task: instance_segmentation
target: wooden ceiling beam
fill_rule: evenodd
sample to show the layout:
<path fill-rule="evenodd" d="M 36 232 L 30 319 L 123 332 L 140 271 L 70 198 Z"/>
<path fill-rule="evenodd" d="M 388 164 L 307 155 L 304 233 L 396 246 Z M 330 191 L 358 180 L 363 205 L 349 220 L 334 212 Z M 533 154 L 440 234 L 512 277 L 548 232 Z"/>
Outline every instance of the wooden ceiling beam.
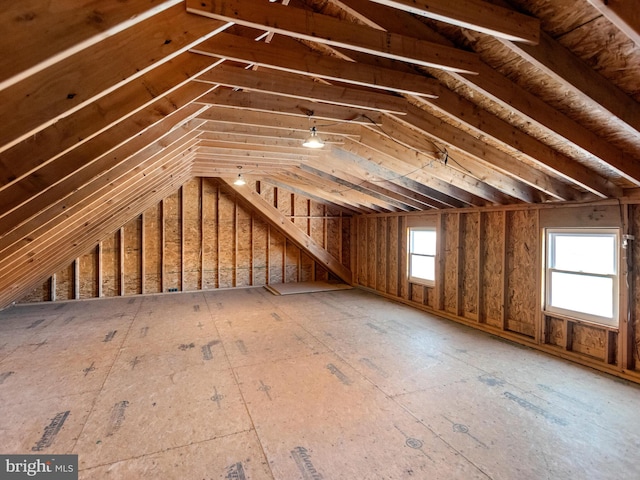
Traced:
<path fill-rule="evenodd" d="M 202 131 L 225 132 L 238 132 L 248 135 L 266 136 L 277 135 L 287 138 L 291 136 L 297 138 L 302 134 L 305 139 L 309 132 L 310 120 L 303 122 L 298 118 L 280 114 L 276 112 L 271 113 L 238 109 L 233 109 L 222 106 L 211 105 L 208 109 L 200 113 L 198 118 L 208 121 L 201 126 Z M 357 137 L 360 133 L 361 126 L 355 123 L 331 122 L 332 124 L 320 127 L 322 135 L 327 132 L 331 135 L 335 135 Z"/>
<path fill-rule="evenodd" d="M 478 135 L 486 136 L 504 144 L 515 152 L 519 152 L 527 157 L 533 162 L 574 184 L 601 198 L 622 196 L 622 190 L 612 182 L 596 172 L 587 169 L 575 161 L 557 151 L 533 137 L 528 135 L 505 121 L 470 102 L 457 94 L 446 91 L 439 98 L 423 102 L 430 108 L 446 115 Z"/>
<path fill-rule="evenodd" d="M 342 146 L 332 148 L 332 154 L 339 158 L 346 156 L 353 155 L 353 159 L 369 168 L 376 166 L 376 172 L 386 178 L 390 178 L 396 184 L 408 178 L 425 188 L 443 195 L 442 200 L 446 202 L 446 198 L 452 198 L 467 205 L 480 206 L 496 202 L 488 201 L 481 196 L 475 194 L 452 182 L 433 175 L 430 169 L 426 169 L 431 160 L 418 167 L 410 165 L 398 159 L 392 155 L 386 154 L 374 149 L 360 141 L 349 140 Z M 406 183 L 405 185 L 411 188 L 411 183 Z M 423 193 L 427 190 L 418 189 Z"/>
<path fill-rule="evenodd" d="M 515 109 L 527 120 L 561 137 L 616 171 L 620 175 L 640 187 L 640 161 L 597 135 L 544 102 L 538 97 L 528 92 L 486 65 L 482 65 L 481 74 L 471 77 L 456 75 L 457 79 L 474 90 L 486 96 L 503 107 L 511 110 Z"/>
<path fill-rule="evenodd" d="M 106 3 L 95 0 L 80 2 L 56 2 L 55 6 L 50 3 L 36 0 L 27 0 L 18 2 L 6 2 L 0 10 L 0 23 L 3 27 L 3 33 L 0 37 L 0 51 L 4 52 L 0 58 L 0 91 L 81 50 L 98 43 L 157 14 L 162 11 L 181 3 L 181 0 L 168 0 L 157 2 L 150 2 L 146 0 L 134 0 L 116 3 Z"/>
<path fill-rule="evenodd" d="M 318 203 L 339 209 L 345 213 L 351 215 L 355 215 L 367 213 L 372 213 L 375 211 L 364 208 L 355 207 L 340 200 L 336 200 L 329 198 L 320 190 L 306 184 L 302 184 L 297 182 L 292 183 L 290 178 L 284 176 L 284 174 L 275 174 L 261 181 L 280 189 L 306 197 Z"/>
<path fill-rule="evenodd" d="M 319 175 L 299 168 L 285 173 L 285 175 L 289 176 L 305 181 L 318 188 L 335 198 L 341 198 L 353 204 L 364 206 L 377 212 L 394 212 L 401 211 L 401 209 L 392 205 L 385 201 L 381 201 L 379 198 L 357 190 L 351 185 L 346 186 L 342 185 L 326 175 Z"/>
<path fill-rule="evenodd" d="M 476 0 L 371 0 L 374 2 L 424 17 L 465 28 L 508 40 L 535 44 L 539 43 L 540 23 L 538 19 L 524 14 L 483 1 Z"/>
<path fill-rule="evenodd" d="M 628 155 L 591 132 L 486 65 L 482 63 L 479 75 L 468 76 L 451 73 L 442 73 L 451 76 L 474 91 L 486 96 L 510 111 L 516 110 L 530 121 L 573 144 L 615 170 L 628 180 L 637 185 L 639 181 L 640 163 Z M 372 24 L 390 31 L 400 31 L 411 30 L 417 37 L 451 46 L 452 42 L 420 22 L 407 13 L 381 5 L 377 8 L 373 8 L 370 1 L 362 0 L 332 0 L 345 4 L 352 10 L 369 19 Z M 549 164 L 550 168 L 567 173 L 573 169 L 577 174 L 576 183 L 586 185 L 588 189 L 601 194 L 605 191 L 612 193 L 619 189 L 594 172 L 589 171 L 572 159 L 568 163 L 559 155 L 546 156 L 542 149 L 538 149 L 541 153 L 534 158 L 543 165 Z M 508 134 L 517 141 L 513 147 L 519 150 L 518 143 L 530 146 L 530 153 L 534 151 L 535 142 L 523 131 L 516 135 Z M 466 122 L 472 122 L 473 117 L 462 112 L 448 111 L 454 117 L 464 117 Z M 497 139 L 509 132 L 513 132 L 513 127 L 508 127 L 501 136 L 497 128 L 491 130 Z M 594 181 L 588 182 L 588 175 L 594 175 Z M 494 117 L 493 124 L 500 120 Z M 572 169 L 571 162 L 576 164 Z M 443 90 L 443 96 L 448 94 Z"/>
<path fill-rule="evenodd" d="M 261 151 L 257 149 L 222 147 L 208 147 L 199 145 L 196 151 L 200 154 L 214 157 L 218 156 L 226 158 L 232 158 L 245 159 L 248 161 L 256 160 L 269 161 L 276 163 L 283 161 L 298 162 L 303 162 L 309 159 L 318 157 L 317 151 L 309 150 L 307 155 L 296 153 L 289 153 L 266 151 Z"/>
<path fill-rule="evenodd" d="M 505 40 L 500 43 L 533 65 L 542 72 L 562 83 L 571 85 L 582 101 L 592 104 L 604 109 L 614 116 L 629 133 L 637 135 L 640 130 L 640 104 L 596 71 L 550 36 L 542 32 L 540 44 L 533 46 L 510 42 Z"/>
<path fill-rule="evenodd" d="M 376 197 L 406 211 L 421 210 L 430 208 L 427 204 L 421 203 L 403 195 L 398 194 L 388 189 L 381 185 L 370 182 L 357 175 L 355 171 L 347 171 L 342 164 L 339 169 L 336 161 L 328 157 L 318 161 L 312 161 L 300 166 L 301 169 L 310 173 L 319 172 L 324 175 L 328 175 L 336 178 L 338 182 L 344 182 L 343 186 L 351 186 L 355 189 Z"/>
<path fill-rule="evenodd" d="M 286 138 L 252 135 L 245 135 L 237 133 L 219 133 L 207 131 L 202 131 L 199 136 L 201 146 L 216 147 L 221 147 L 228 146 L 231 148 L 240 148 L 242 145 L 244 148 L 287 153 L 292 153 L 311 154 L 311 149 L 302 146 L 303 139 L 308 135 L 299 134 L 296 138 L 290 137 Z M 336 141 L 342 141 L 341 137 L 334 136 Z M 326 142 L 326 134 L 321 137 Z"/>
<path fill-rule="evenodd" d="M 186 0 L 187 11 L 225 22 L 233 22 L 247 27 L 259 29 L 295 38 L 361 52 L 423 66 L 465 73 L 475 73 L 478 57 L 474 54 L 454 48 L 422 41 L 402 35 L 385 33 L 373 28 L 358 24 L 351 24 L 346 28 L 344 20 L 302 9 L 258 0 L 227 0 L 223 2 L 215 2 L 211 0 Z"/>
<path fill-rule="evenodd" d="M 138 178 L 140 171 L 153 164 L 170 156 L 185 156 L 190 153 L 189 149 L 196 143 L 197 133 L 193 129 L 193 121 L 172 130 L 163 136 L 156 137 L 154 142 L 143 149 L 134 154 L 122 152 L 125 160 L 114 165 L 110 169 L 82 184 L 78 184 L 73 190 L 69 191 L 69 185 L 63 184 L 51 190 L 45 194 L 46 198 L 40 199 L 43 206 L 27 204 L 22 214 L 17 216 L 17 221 L 12 223 L 16 226 L 10 230 L 8 224 L 3 230 L 3 234 L 0 238 L 0 254 L 9 256 L 15 249 L 24 247 L 40 231 L 47 231 L 54 228 L 58 222 L 69 216 L 75 210 L 92 203 L 96 193 L 110 185 L 119 184 L 133 178 Z"/>
<path fill-rule="evenodd" d="M 346 189 L 353 190 L 374 199 L 376 204 L 381 205 L 388 210 L 405 211 L 413 211 L 413 208 L 376 190 L 367 188 L 362 180 L 355 179 L 352 181 L 344 178 L 345 176 L 335 174 L 336 172 L 332 173 L 326 172 L 322 169 L 311 167 L 307 165 L 301 165 L 300 169 L 307 173 L 320 178 L 328 180 L 332 183 L 342 186 Z"/>
<path fill-rule="evenodd" d="M 494 204 L 512 204 L 514 198 L 491 185 L 493 179 L 479 179 L 474 177 L 467 172 L 459 171 L 451 165 L 444 165 L 438 154 L 427 155 L 426 149 L 417 150 L 401 144 L 385 136 L 375 135 L 370 131 L 367 135 L 363 132 L 362 143 L 372 149 L 379 152 L 392 157 L 405 166 L 399 171 L 397 166 L 392 168 L 403 174 L 407 172 L 422 173 L 432 176 L 482 198 Z M 427 185 L 431 184 L 425 179 Z M 385 163 L 389 161 L 385 159 Z"/>
<path fill-rule="evenodd" d="M 190 50 L 196 53 L 236 61 L 252 65 L 265 67 L 292 73 L 352 84 L 382 90 L 432 97 L 437 95 L 441 87 L 438 81 L 416 73 L 408 73 L 386 68 L 382 68 L 359 63 L 357 65 L 352 62 L 316 53 L 290 39 L 282 39 L 277 37 L 269 44 L 229 33 L 222 33 L 201 43 Z"/>
<path fill-rule="evenodd" d="M 180 88 L 193 78 L 211 67 L 216 62 L 211 58 L 186 52 L 128 83 L 70 115 L 60 119 L 37 134 L 26 139 L 0 155 L 0 190 L 6 188 L 28 174 L 85 143 L 101 133 L 158 101 L 160 97 L 171 93 Z"/>
<path fill-rule="evenodd" d="M 68 57 L 0 92 L 0 104 L 4 110 L 12 113 L 3 120 L 3 127 L 0 131 L 0 152 L 5 150 L 66 116 L 71 114 L 129 82 L 177 56 L 226 27 L 224 23 L 211 21 L 185 12 L 183 5 L 176 5 L 136 25 Z M 114 68 L 114 59 L 119 60 Z"/>
<path fill-rule="evenodd" d="M 159 98 L 155 103 L 75 149 L 47 164 L 14 184 L 11 188 L 0 191 L 0 218 L 4 227 L 7 214 L 27 202 L 34 204 L 37 198 L 62 181 L 72 179 L 76 185 L 69 188 L 76 188 L 81 179 L 89 178 L 104 171 L 104 165 L 115 161 L 118 157 L 112 151 L 124 151 L 135 147 L 142 148 L 152 141 L 144 133 L 157 127 L 161 129 L 166 125 L 174 126 L 187 120 L 205 107 L 190 103 L 204 92 L 209 86 L 199 83 L 190 83 L 167 96 Z"/>
<path fill-rule="evenodd" d="M 593 6 L 631 40 L 636 46 L 640 46 L 640 12 L 637 3 L 627 0 L 586 0 Z"/>
<path fill-rule="evenodd" d="M 264 68 L 253 70 L 222 64 L 199 76 L 196 80 L 208 82 L 234 88 L 240 88 L 258 92 L 285 96 L 297 99 L 355 108 L 377 111 L 383 111 L 403 115 L 406 101 L 400 97 L 376 91 L 334 86 L 314 81 L 307 76 L 302 76 Z"/>
<path fill-rule="evenodd" d="M 432 191 L 421 185 L 416 189 L 407 187 L 407 178 L 398 178 L 397 174 L 362 159 L 358 161 L 354 160 L 355 155 L 344 152 L 338 157 L 333 150 L 332 154 L 323 158 L 321 166 L 328 169 L 332 172 L 336 171 L 356 176 L 370 188 L 375 190 L 376 187 L 397 199 L 420 210 L 435 208 L 450 208 L 454 206 L 464 207 L 463 202 L 457 202 L 451 198 L 447 198 L 447 203 L 443 202 L 445 196 L 439 192 Z M 311 165 L 318 167 L 316 162 L 310 162 Z M 438 196 L 440 200 L 433 198 Z M 393 182 L 399 180 L 398 184 Z"/>
<path fill-rule="evenodd" d="M 307 123 L 307 130 L 311 126 L 310 122 L 320 120 L 324 121 L 360 124 L 380 123 L 381 114 L 377 112 L 365 111 L 349 107 L 332 105 L 256 92 L 237 91 L 227 88 L 217 88 L 217 89 L 197 99 L 196 102 L 205 105 L 213 105 L 232 108 L 244 109 L 268 113 L 276 113 L 298 117 L 305 119 L 301 123 Z"/>
<path fill-rule="evenodd" d="M 471 170 L 476 178 L 492 178 L 488 183 L 510 195 L 530 203 L 537 203 L 544 200 L 547 195 L 559 200 L 580 200 L 580 193 L 554 177 L 540 170 L 529 166 L 510 155 L 486 143 L 481 143 L 478 139 L 419 108 L 412 105 L 408 109 L 410 113 L 403 117 L 394 117 L 394 121 L 415 128 L 435 142 L 441 142 L 449 146 L 452 150 L 452 154 L 472 157 L 470 161 L 463 161 L 464 165 L 459 165 L 465 170 Z"/>

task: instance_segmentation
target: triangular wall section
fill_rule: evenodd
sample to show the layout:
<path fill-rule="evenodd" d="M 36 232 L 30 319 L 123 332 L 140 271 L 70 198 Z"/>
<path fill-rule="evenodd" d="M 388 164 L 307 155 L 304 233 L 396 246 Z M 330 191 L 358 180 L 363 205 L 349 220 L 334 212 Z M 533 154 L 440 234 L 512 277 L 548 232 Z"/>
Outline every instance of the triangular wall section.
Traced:
<path fill-rule="evenodd" d="M 176 191 L 125 224 L 75 260 L 58 271 L 20 301 L 23 302 L 80 299 L 167 292 L 204 290 L 330 279 L 331 273 L 257 212 L 244 207 L 233 191 L 217 180 L 197 177 L 190 180 Z M 275 207 L 289 221 L 345 266 L 349 266 L 351 258 L 350 237 L 351 218 L 337 209 L 263 182 L 250 182 L 245 186 L 260 193 L 261 197 Z"/>

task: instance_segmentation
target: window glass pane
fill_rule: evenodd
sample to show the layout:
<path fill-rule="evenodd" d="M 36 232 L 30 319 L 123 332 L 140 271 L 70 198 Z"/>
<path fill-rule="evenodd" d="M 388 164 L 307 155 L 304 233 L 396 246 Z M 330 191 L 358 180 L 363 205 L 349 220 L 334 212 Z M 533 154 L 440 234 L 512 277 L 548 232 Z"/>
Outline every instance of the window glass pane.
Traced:
<path fill-rule="evenodd" d="M 597 277 L 557 272 L 551 272 L 551 285 L 550 304 L 555 307 L 609 318 L 613 318 L 613 279 L 604 277 Z"/>
<path fill-rule="evenodd" d="M 412 277 L 415 277 L 428 280 L 435 280 L 435 258 L 430 256 L 411 255 L 410 273 Z"/>
<path fill-rule="evenodd" d="M 436 252 L 436 232 L 433 230 L 411 230 L 411 253 L 415 253 L 425 255 L 431 255 L 435 256 Z"/>
<path fill-rule="evenodd" d="M 556 233 L 550 235 L 553 244 L 552 251 L 556 254 L 551 257 L 551 267 L 556 269 L 601 274 L 615 274 L 615 235 L 577 234 L 570 234 Z"/>

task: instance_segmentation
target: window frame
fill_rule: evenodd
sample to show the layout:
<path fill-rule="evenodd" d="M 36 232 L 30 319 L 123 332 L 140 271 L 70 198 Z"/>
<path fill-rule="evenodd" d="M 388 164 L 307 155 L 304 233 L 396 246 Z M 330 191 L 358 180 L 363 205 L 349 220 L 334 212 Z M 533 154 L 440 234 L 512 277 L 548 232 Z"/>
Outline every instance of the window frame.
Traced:
<path fill-rule="evenodd" d="M 407 275 L 409 282 L 432 287 L 435 286 L 437 277 L 437 260 L 439 243 L 439 237 L 437 229 L 435 226 L 409 226 L 407 229 Z M 412 251 L 412 231 L 425 231 L 434 232 L 436 239 L 435 251 L 433 255 L 429 255 L 414 253 Z M 434 261 L 434 276 L 433 280 L 420 277 L 413 276 L 411 269 L 413 255 L 424 257 L 432 257 Z"/>
<path fill-rule="evenodd" d="M 557 314 L 581 321 L 611 328 L 619 328 L 620 277 L 621 259 L 620 245 L 621 232 L 619 228 L 563 228 L 549 227 L 544 229 L 545 250 L 543 272 L 543 297 L 544 301 L 543 312 L 551 315 Z M 551 277 L 553 272 L 567 273 L 573 275 L 581 275 L 589 277 L 612 279 L 612 304 L 613 308 L 612 317 L 606 317 L 564 308 L 551 305 L 551 296 L 552 290 Z M 555 243 L 551 237 L 560 234 L 596 236 L 614 236 L 613 256 L 615 273 L 609 274 L 593 273 L 555 268 L 550 265 L 555 264 Z"/>

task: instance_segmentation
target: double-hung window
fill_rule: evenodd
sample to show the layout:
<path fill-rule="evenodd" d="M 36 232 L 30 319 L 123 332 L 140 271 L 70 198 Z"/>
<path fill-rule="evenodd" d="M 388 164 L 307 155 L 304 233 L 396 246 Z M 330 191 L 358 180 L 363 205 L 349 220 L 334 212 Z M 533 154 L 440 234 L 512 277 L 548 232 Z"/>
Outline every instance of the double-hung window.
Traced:
<path fill-rule="evenodd" d="M 612 326 L 618 326 L 619 246 L 619 231 L 615 229 L 550 229 L 546 230 L 545 307 L 546 312 L 562 314 L 587 321 Z"/>
<path fill-rule="evenodd" d="M 427 285 L 433 285 L 435 281 L 436 229 L 432 227 L 410 227 L 408 231 L 409 257 L 409 280 L 415 283 L 419 283 Z"/>

